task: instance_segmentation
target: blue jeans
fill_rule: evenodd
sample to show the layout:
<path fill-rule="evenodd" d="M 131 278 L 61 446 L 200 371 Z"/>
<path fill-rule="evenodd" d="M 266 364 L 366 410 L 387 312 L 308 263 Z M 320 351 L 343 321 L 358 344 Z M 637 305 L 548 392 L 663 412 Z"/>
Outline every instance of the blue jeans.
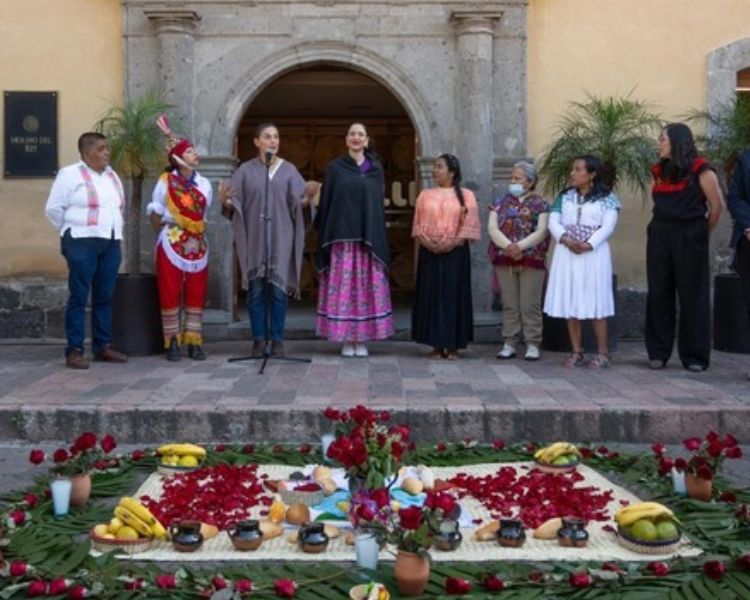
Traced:
<path fill-rule="evenodd" d="M 253 339 L 258 340 L 265 339 L 266 335 L 263 289 L 263 278 L 255 278 L 249 282 L 248 299 L 248 310 Z M 273 341 L 279 341 L 283 340 L 285 321 L 288 305 L 287 293 L 269 282 L 268 286 L 269 298 L 270 334 L 269 339 Z"/>
<path fill-rule="evenodd" d="M 93 238 L 73 238 L 68 230 L 61 239 L 61 252 L 67 261 L 69 272 L 68 283 L 69 295 L 65 316 L 65 327 L 67 340 L 66 355 L 73 350 L 83 351 L 85 332 L 85 312 L 90 291 L 92 304 L 91 319 L 92 349 L 95 355 L 99 353 L 111 342 L 112 300 L 114 288 L 121 259 L 120 241 L 113 239 Z"/>

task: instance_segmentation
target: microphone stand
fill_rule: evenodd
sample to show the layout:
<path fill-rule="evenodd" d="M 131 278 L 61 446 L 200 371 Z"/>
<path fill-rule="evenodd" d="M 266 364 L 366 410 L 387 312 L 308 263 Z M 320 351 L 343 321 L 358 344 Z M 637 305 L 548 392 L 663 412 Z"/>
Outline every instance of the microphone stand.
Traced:
<path fill-rule="evenodd" d="M 272 358 L 289 362 L 296 362 L 311 363 L 312 359 L 273 355 L 271 351 L 270 328 L 271 323 L 270 310 L 271 299 L 270 294 L 271 285 L 269 280 L 270 260 L 270 234 L 269 230 L 271 220 L 269 206 L 270 168 L 274 153 L 270 150 L 266 150 L 264 158 L 265 168 L 265 181 L 263 201 L 261 214 L 262 226 L 262 276 L 265 331 L 263 349 L 261 356 L 244 356 L 228 358 L 228 362 L 236 362 L 250 360 L 262 360 L 259 373 L 263 375 L 267 362 Z"/>

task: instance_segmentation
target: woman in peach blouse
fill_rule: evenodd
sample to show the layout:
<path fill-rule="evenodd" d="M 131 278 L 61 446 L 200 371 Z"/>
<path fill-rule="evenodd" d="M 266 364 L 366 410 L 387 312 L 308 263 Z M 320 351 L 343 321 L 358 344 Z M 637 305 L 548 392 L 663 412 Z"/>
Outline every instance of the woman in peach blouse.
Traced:
<path fill-rule="evenodd" d="M 461 171 L 458 159 L 450 154 L 442 154 L 437 160 L 433 169 L 433 178 L 438 187 L 422 191 L 416 201 L 412 235 L 419 243 L 416 289 L 416 295 L 412 311 L 412 340 L 432 346 L 432 358 L 458 359 L 458 349 L 464 349 L 473 338 L 473 323 L 469 242 L 479 240 L 481 236 L 476 198 L 471 191 L 460 187 Z"/>

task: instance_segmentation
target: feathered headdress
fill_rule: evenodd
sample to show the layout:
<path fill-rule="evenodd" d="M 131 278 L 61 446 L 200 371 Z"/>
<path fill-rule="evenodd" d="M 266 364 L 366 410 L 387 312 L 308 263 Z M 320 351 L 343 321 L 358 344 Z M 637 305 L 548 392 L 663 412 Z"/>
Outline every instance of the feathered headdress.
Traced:
<path fill-rule="evenodd" d="M 167 150 L 170 163 L 176 166 L 182 166 L 188 168 L 192 168 L 185 163 L 182 157 L 185 151 L 189 148 L 193 147 L 193 143 L 187 138 L 178 138 L 170 126 L 169 120 L 166 114 L 162 114 L 156 120 L 156 125 L 167 138 Z"/>

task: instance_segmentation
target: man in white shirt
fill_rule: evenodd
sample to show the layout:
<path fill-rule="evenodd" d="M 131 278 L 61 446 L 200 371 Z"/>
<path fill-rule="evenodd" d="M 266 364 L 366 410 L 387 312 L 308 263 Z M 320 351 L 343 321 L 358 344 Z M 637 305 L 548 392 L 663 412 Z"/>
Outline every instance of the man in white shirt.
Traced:
<path fill-rule="evenodd" d="M 110 152 L 105 135 L 89 131 L 79 137 L 78 147 L 82 160 L 60 170 L 53 184 L 44 212 L 61 237 L 61 252 L 67 261 L 69 272 L 69 295 L 65 317 L 67 344 L 65 352 L 67 368 L 89 369 L 89 363 L 84 356 L 85 310 L 91 291 L 91 330 L 94 359 L 107 362 L 127 362 L 127 356 L 111 348 L 112 296 L 121 259 L 121 245 L 123 226 L 124 191 L 121 181 L 109 165 Z"/>

